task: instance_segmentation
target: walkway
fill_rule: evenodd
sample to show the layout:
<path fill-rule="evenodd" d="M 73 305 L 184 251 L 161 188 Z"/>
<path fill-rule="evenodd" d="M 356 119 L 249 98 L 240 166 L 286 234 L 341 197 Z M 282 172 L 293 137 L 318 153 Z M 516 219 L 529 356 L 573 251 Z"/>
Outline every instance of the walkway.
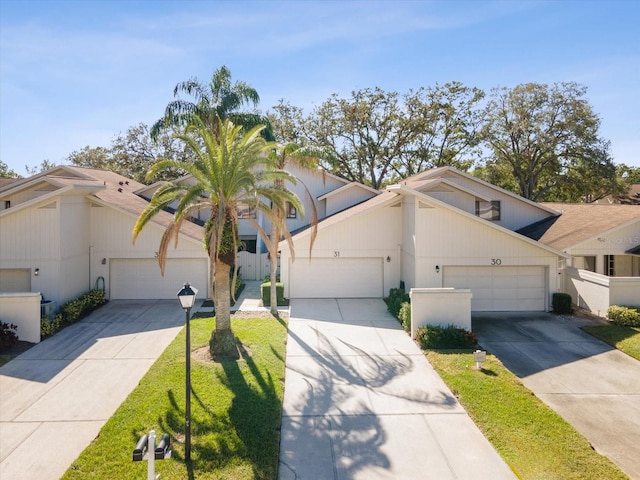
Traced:
<path fill-rule="evenodd" d="M 10 480 L 55 480 L 60 478 L 78 456 L 98 434 L 101 428 L 125 399 L 184 325 L 184 313 L 176 300 L 154 301 L 111 301 L 82 321 L 66 328 L 42 342 L 0 368 L 0 478 Z"/>
<path fill-rule="evenodd" d="M 381 299 L 318 299 L 314 300 L 292 300 L 287 347 L 284 404 L 281 437 L 279 480 L 376 479 L 413 480 L 420 478 L 486 480 L 515 479 L 514 475 L 481 433 L 415 344 L 386 310 L 386 306 Z"/>

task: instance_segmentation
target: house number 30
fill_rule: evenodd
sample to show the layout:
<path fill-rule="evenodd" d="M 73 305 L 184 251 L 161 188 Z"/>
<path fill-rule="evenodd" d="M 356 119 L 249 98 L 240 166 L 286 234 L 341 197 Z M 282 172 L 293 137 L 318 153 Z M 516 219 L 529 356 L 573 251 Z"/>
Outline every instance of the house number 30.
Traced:
<path fill-rule="evenodd" d="M 491 261 L 491 265 L 501 265 L 501 259 L 497 258 L 492 258 Z"/>

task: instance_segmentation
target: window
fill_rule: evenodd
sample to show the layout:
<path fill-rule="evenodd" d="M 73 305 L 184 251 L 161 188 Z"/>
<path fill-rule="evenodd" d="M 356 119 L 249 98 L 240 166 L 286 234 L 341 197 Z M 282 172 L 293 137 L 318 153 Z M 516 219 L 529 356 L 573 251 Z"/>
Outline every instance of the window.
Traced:
<path fill-rule="evenodd" d="M 286 206 L 287 218 L 297 218 L 297 211 L 295 207 L 289 202 L 286 202 Z"/>
<path fill-rule="evenodd" d="M 489 220 L 496 221 L 500 221 L 500 216 L 501 208 L 500 201 L 486 201 L 476 200 L 475 207 L 476 211 L 475 213 L 478 217 Z"/>
<path fill-rule="evenodd" d="M 255 207 L 251 207 L 245 204 L 240 204 L 238 207 L 238 218 L 243 219 L 256 218 L 256 212 Z"/>
<path fill-rule="evenodd" d="M 5 209 L 9 209 L 11 206 L 11 201 L 9 200 L 5 200 L 4 205 Z"/>
<path fill-rule="evenodd" d="M 615 272 L 614 255 L 605 255 L 605 275 L 610 276 L 615 276 Z"/>
<path fill-rule="evenodd" d="M 588 271 L 595 272 L 596 270 L 596 257 L 594 256 L 585 256 L 584 259 L 584 269 Z"/>

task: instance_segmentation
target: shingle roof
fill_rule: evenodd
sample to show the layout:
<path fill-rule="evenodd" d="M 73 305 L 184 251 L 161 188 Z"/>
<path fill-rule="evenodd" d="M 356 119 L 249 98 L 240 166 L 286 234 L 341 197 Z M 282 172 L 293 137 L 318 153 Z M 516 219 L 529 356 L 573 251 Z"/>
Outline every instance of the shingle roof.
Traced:
<path fill-rule="evenodd" d="M 565 250 L 569 248 L 636 219 L 640 220 L 640 206 L 633 205 L 605 204 L 576 204 L 554 203 L 543 203 L 542 205 L 562 213 L 561 215 L 548 218 L 518 230 L 522 234 L 559 250 Z"/>
<path fill-rule="evenodd" d="M 51 181 L 71 185 L 105 185 L 105 189 L 97 191 L 90 195 L 109 205 L 138 217 L 149 203 L 133 192 L 145 188 L 144 184 L 132 180 L 113 172 L 72 166 L 67 166 L 67 169 L 90 178 L 70 177 L 52 176 Z M 189 237 L 199 240 L 203 239 L 204 231 L 202 227 L 190 222 L 184 222 L 181 228 L 181 233 Z M 173 216 L 169 213 L 164 211 L 158 213 L 152 220 L 152 222 L 166 228 L 172 220 Z"/>

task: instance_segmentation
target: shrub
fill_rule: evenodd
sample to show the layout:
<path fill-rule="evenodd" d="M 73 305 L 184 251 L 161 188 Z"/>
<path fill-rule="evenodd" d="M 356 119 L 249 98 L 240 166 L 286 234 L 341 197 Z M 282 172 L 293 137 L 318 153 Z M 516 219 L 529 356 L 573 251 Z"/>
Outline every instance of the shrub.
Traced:
<path fill-rule="evenodd" d="M 607 312 L 608 318 L 616 325 L 632 327 L 640 327 L 640 307 L 611 306 L 610 306 Z"/>
<path fill-rule="evenodd" d="M 79 297 L 63 304 L 59 310 L 62 315 L 63 324 L 71 324 L 76 322 L 98 307 L 106 303 L 106 299 L 105 292 L 101 290 L 92 290 L 83 294 Z"/>
<path fill-rule="evenodd" d="M 9 346 L 17 343 L 19 339 L 17 333 L 17 325 L 3 322 L 0 322 L 0 347 Z"/>
<path fill-rule="evenodd" d="M 388 310 L 394 317 L 399 318 L 399 314 L 403 303 L 410 303 L 410 298 L 409 294 L 405 292 L 404 288 L 391 288 L 388 296 L 385 300 L 387 304 Z"/>
<path fill-rule="evenodd" d="M 51 320 L 45 317 L 41 318 L 41 329 L 40 327 L 41 336 L 43 339 L 48 337 L 59 331 L 63 324 L 63 319 L 62 314 L 59 313 Z"/>
<path fill-rule="evenodd" d="M 434 325 L 427 325 L 427 326 L 419 328 L 416 335 L 416 339 L 423 350 L 430 349 L 473 349 L 477 344 L 477 338 L 475 333 L 452 325 L 445 327 Z"/>
<path fill-rule="evenodd" d="M 568 314 L 572 312 L 572 299 L 570 295 L 565 293 L 554 293 L 552 297 L 552 305 L 554 313 L 561 314 Z"/>
<path fill-rule="evenodd" d="M 409 332 L 411 329 L 411 303 L 407 302 L 402 303 L 398 316 L 398 319 L 402 325 L 405 331 Z"/>
<path fill-rule="evenodd" d="M 52 335 L 65 325 L 73 324 L 85 316 L 89 313 L 107 302 L 106 296 L 103 290 L 94 289 L 83 294 L 79 297 L 62 304 L 60 308 L 60 312 L 56 315 L 52 321 L 45 319 L 41 319 L 41 336 L 46 337 Z"/>
<path fill-rule="evenodd" d="M 261 295 L 262 301 L 264 306 L 270 306 L 270 294 L 271 286 L 270 281 L 266 283 L 262 283 L 260 287 L 261 289 Z M 284 297 L 284 283 L 276 283 L 276 288 L 277 302 L 277 306 L 286 305 L 286 301 Z"/>

